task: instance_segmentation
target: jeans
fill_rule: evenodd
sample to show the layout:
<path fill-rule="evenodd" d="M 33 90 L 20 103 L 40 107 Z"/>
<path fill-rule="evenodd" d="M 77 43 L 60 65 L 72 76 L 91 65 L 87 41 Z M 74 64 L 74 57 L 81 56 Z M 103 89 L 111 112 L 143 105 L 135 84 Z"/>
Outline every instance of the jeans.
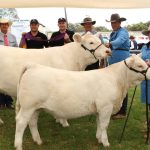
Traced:
<path fill-rule="evenodd" d="M 0 93 L 0 105 L 3 106 L 10 107 L 12 105 L 13 99 L 8 95 Z"/>

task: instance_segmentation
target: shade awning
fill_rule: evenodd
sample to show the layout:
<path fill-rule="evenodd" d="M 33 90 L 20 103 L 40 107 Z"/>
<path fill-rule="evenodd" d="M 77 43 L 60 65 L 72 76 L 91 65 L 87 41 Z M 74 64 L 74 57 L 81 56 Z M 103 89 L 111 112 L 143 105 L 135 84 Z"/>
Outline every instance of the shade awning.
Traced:
<path fill-rule="evenodd" d="M 0 0 L 0 7 L 3 8 L 21 8 L 38 7 L 64 7 L 81 8 L 150 8 L 150 0 Z"/>

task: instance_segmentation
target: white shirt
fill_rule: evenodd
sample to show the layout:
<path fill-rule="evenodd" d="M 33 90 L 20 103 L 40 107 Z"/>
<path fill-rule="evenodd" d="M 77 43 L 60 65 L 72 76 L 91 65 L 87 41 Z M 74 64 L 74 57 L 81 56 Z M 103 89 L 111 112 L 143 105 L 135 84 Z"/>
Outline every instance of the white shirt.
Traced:
<path fill-rule="evenodd" d="M 8 45 L 12 47 L 18 47 L 17 40 L 16 42 L 16 37 L 12 34 L 8 32 L 6 35 L 7 35 L 8 41 Z M 4 33 L 0 32 L 0 45 L 4 45 Z"/>

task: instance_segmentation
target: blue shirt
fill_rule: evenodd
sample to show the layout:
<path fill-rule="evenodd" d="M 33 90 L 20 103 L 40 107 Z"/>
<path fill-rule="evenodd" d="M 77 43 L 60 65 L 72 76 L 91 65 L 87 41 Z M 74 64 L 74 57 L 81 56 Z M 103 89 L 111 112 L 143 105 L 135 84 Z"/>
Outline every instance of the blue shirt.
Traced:
<path fill-rule="evenodd" d="M 112 55 L 108 59 L 109 64 L 111 64 L 119 62 L 127 58 L 127 56 L 128 58 L 130 54 L 129 52 L 130 46 L 129 35 L 126 29 L 125 29 L 121 27 L 116 31 L 113 31 L 110 35 L 110 40 L 109 40 L 111 44 Z"/>
<path fill-rule="evenodd" d="M 150 48 L 147 47 L 147 45 L 144 45 L 141 50 L 142 56 L 142 58 L 143 60 L 150 59 Z"/>
<path fill-rule="evenodd" d="M 12 34 L 8 32 L 7 31 L 7 35 L 6 33 L 8 40 L 8 45 L 12 47 L 18 47 L 17 40 L 16 42 L 16 37 Z M 0 45 L 4 45 L 4 33 L 0 32 Z"/>
<path fill-rule="evenodd" d="M 150 47 L 147 46 L 147 44 L 143 46 L 141 50 L 142 56 L 142 58 L 143 60 L 150 59 Z M 146 101 L 146 97 L 145 93 L 146 87 L 146 81 L 144 81 L 146 80 L 142 81 L 141 86 L 141 99 L 142 103 L 145 103 Z M 148 80 L 148 104 L 150 104 L 150 91 L 149 93 L 150 89 L 150 80 Z"/>

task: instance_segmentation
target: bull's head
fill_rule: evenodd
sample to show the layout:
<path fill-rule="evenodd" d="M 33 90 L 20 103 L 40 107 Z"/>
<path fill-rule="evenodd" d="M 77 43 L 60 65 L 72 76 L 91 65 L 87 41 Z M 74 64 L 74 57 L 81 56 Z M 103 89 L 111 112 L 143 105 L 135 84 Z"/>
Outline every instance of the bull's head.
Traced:
<path fill-rule="evenodd" d="M 87 33 L 83 36 L 82 36 L 79 34 L 78 33 L 74 34 L 73 39 L 74 37 L 74 41 L 80 43 L 81 47 L 86 54 L 86 58 L 87 57 L 90 59 L 95 59 L 93 60 L 105 58 L 111 54 L 111 50 L 107 48 L 103 45 L 101 40 L 100 40 L 98 36 L 94 35 L 93 35 L 89 32 Z"/>
<path fill-rule="evenodd" d="M 148 66 L 144 60 L 142 60 L 140 56 L 133 54 L 135 55 L 133 55 L 126 59 L 125 64 L 129 70 L 129 75 L 131 81 L 132 79 L 131 85 L 129 86 L 134 86 L 138 84 L 143 80 L 146 79 L 144 78 L 150 79 L 150 70 Z"/>

